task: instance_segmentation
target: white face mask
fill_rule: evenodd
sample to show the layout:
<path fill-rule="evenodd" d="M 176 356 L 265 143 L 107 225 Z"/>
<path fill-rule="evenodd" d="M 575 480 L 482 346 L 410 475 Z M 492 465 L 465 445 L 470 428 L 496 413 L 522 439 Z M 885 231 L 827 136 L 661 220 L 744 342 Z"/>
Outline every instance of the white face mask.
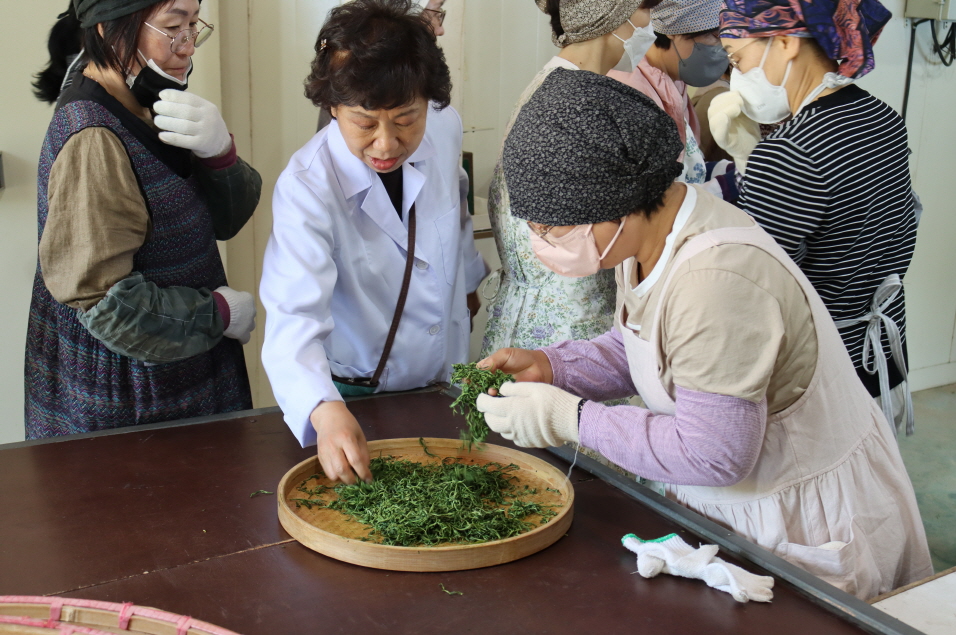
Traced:
<path fill-rule="evenodd" d="M 638 28 L 628 18 L 628 22 L 634 29 L 633 34 L 626 40 L 618 36 L 613 32 L 612 35 L 623 42 L 624 48 L 624 53 L 621 59 L 613 69 L 627 73 L 633 72 L 635 68 L 656 40 L 656 36 L 650 23 L 646 27 Z"/>
<path fill-rule="evenodd" d="M 789 116 L 791 111 L 785 87 L 792 64 L 792 60 L 788 62 L 782 84 L 778 86 L 771 84 L 764 73 L 763 68 L 773 42 L 772 36 L 767 45 L 759 66 L 742 74 L 735 67 L 732 71 L 730 81 L 730 90 L 738 92 L 743 100 L 743 113 L 757 123 L 766 124 L 778 123 Z"/>

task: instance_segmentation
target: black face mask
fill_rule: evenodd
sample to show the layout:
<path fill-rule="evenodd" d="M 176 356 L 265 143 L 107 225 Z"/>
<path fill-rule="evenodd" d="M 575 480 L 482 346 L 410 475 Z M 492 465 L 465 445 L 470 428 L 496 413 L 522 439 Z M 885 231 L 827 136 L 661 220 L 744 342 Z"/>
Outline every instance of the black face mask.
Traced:
<path fill-rule="evenodd" d="M 159 100 L 159 93 L 164 89 L 186 90 L 188 83 L 188 76 L 192 71 L 192 63 L 190 59 L 190 66 L 186 73 L 187 81 L 180 81 L 159 70 L 154 61 L 149 60 L 147 65 L 143 67 L 135 77 L 131 76 L 126 79 L 133 96 L 137 99 L 138 103 L 144 107 L 152 109 L 155 102 Z"/>

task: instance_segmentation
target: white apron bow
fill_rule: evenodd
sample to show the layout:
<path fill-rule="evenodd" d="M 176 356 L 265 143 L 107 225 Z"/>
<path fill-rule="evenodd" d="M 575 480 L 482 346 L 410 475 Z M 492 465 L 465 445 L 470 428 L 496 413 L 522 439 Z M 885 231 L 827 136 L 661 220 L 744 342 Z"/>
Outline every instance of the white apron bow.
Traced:
<path fill-rule="evenodd" d="M 893 414 L 892 395 L 890 391 L 887 360 L 881 343 L 882 328 L 885 324 L 892 357 L 903 379 L 904 395 L 904 415 L 906 423 L 906 436 L 912 435 L 915 429 L 914 414 L 912 398 L 907 379 L 907 371 L 899 328 L 884 312 L 896 298 L 902 289 L 902 282 L 897 273 L 888 276 L 875 291 L 869 313 L 862 317 L 835 321 L 836 327 L 840 329 L 859 323 L 867 323 L 862 356 L 863 367 L 869 374 L 878 373 L 882 409 L 887 420 L 896 435 L 897 427 Z"/>

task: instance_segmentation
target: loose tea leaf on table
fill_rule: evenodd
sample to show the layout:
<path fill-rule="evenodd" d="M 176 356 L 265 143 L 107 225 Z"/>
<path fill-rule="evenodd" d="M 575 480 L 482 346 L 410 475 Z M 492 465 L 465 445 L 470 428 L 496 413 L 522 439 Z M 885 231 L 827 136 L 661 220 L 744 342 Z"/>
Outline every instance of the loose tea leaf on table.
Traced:
<path fill-rule="evenodd" d="M 493 388 L 497 390 L 506 382 L 513 380 L 513 376 L 496 369 L 494 372 L 477 368 L 476 363 L 468 364 L 453 364 L 453 371 L 450 381 L 461 389 L 461 393 L 451 405 L 452 411 L 465 416 L 469 427 L 461 432 L 461 439 L 463 443 L 470 451 L 474 443 L 483 443 L 490 432 L 483 413 L 476 408 L 476 401 L 479 395 Z"/>
<path fill-rule="evenodd" d="M 466 464 L 455 458 L 447 457 L 439 462 L 422 463 L 385 456 L 373 458 L 370 463 L 374 482 L 349 485 L 341 484 L 331 488 L 320 484 L 310 488 L 308 483 L 319 476 L 308 477 L 297 489 L 309 498 L 292 498 L 297 507 L 334 509 L 348 515 L 371 528 L 367 540 L 395 546 L 430 546 L 453 543 L 477 543 L 517 536 L 555 517 L 554 505 L 526 500 L 530 493 L 515 486 L 517 464 Z M 335 498 L 323 497 L 331 490 Z"/>

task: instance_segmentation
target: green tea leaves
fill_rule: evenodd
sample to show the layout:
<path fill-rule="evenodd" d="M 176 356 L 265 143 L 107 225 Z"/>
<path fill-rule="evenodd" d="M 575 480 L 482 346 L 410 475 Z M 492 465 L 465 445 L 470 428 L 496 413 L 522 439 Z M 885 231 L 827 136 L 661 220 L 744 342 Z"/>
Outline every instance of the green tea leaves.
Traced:
<path fill-rule="evenodd" d="M 445 458 L 439 462 L 421 463 L 386 456 L 373 458 L 369 465 L 375 480 L 371 483 L 341 484 L 331 488 L 322 485 L 309 487 L 309 478 L 297 488 L 309 498 L 291 498 L 297 507 L 326 508 L 339 511 L 370 527 L 368 539 L 382 544 L 400 546 L 430 546 L 445 544 L 486 542 L 519 535 L 556 516 L 555 506 L 527 500 L 530 490 L 518 488 L 514 483 L 518 466 L 493 463 L 476 465 L 463 463 L 456 458 Z M 334 498 L 323 497 L 331 489 Z"/>
<path fill-rule="evenodd" d="M 485 420 L 484 414 L 479 411 L 476 406 L 476 401 L 479 395 L 493 388 L 497 390 L 506 382 L 513 380 L 513 376 L 496 369 L 494 372 L 477 368 L 475 363 L 468 364 L 453 364 L 453 371 L 450 381 L 461 389 L 461 393 L 451 405 L 452 411 L 465 416 L 469 427 L 461 432 L 461 438 L 463 445 L 470 451 L 474 443 L 483 443 L 490 432 Z"/>

